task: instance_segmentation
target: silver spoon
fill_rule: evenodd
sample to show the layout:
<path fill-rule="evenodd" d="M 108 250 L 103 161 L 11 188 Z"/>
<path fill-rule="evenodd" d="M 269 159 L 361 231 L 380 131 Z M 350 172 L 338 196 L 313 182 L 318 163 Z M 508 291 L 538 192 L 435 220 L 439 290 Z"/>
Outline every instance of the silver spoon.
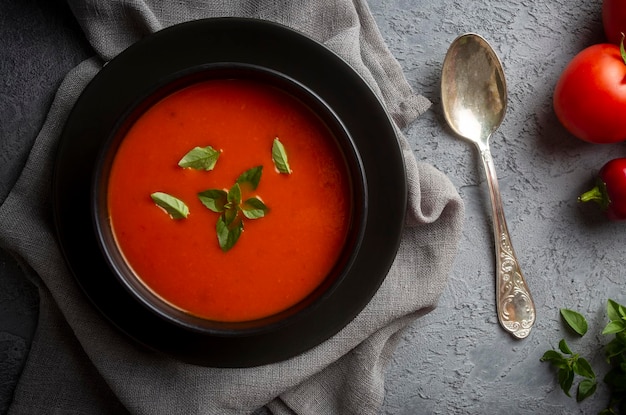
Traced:
<path fill-rule="evenodd" d="M 504 118 L 507 104 L 507 94 L 505 78 L 501 63 L 495 52 L 484 38 L 472 33 L 459 36 L 453 41 L 444 59 L 441 82 L 441 94 L 444 114 L 448 124 L 456 134 L 474 143 L 479 151 L 487 178 L 492 207 L 496 256 L 496 308 L 499 321 L 503 328 L 517 338 L 524 338 L 528 336 L 535 321 L 535 306 L 514 252 L 506 222 L 494 165 L 489 146 L 489 139 L 499 126 Z"/>

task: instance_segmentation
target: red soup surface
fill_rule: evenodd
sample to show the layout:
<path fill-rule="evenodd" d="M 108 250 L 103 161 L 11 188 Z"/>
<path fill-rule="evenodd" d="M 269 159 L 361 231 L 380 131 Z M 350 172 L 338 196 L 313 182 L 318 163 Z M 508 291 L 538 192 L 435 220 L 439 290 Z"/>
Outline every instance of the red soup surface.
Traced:
<path fill-rule="evenodd" d="M 349 180 L 343 156 L 325 124 L 303 104 L 285 92 L 259 82 L 232 79 L 204 81 L 177 91 L 152 106 L 134 123 L 120 145 L 111 168 L 108 186 L 108 205 L 113 232 L 121 252 L 139 279 L 156 294 L 170 304 L 191 314 L 211 320 L 233 322 L 262 318 L 284 310 L 302 300 L 320 285 L 336 263 L 345 242 L 352 209 Z M 253 220 L 244 219 L 244 230 L 236 244 L 226 252 L 221 251 L 216 234 L 216 224 L 220 215 L 206 208 L 196 195 L 206 189 L 229 189 L 243 171 L 259 165 L 264 166 L 257 190 L 244 192 L 243 199 L 257 195 L 269 209 L 264 217 Z M 213 170 L 207 171 L 178 167 L 178 161 L 195 146 L 211 146 L 221 153 Z M 158 190 L 183 200 L 189 208 L 188 218 L 175 220 L 153 202 L 150 195 Z M 284 146 L 292 174 L 280 174 L 272 159 L 272 143 L 277 136 Z"/>

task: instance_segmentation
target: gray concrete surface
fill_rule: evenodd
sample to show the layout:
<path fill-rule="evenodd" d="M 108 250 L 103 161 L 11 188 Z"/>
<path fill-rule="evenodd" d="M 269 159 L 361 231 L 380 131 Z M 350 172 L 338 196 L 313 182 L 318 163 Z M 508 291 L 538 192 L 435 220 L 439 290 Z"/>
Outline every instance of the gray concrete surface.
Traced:
<path fill-rule="evenodd" d="M 466 203 L 466 222 L 458 257 L 438 309 L 415 323 L 405 335 L 387 372 L 385 414 L 594 414 L 606 406 L 607 394 L 602 383 L 594 397 L 579 404 L 564 395 L 556 383 L 554 370 L 538 360 L 546 350 L 557 347 L 559 339 L 566 338 L 574 350 L 590 359 L 600 376 L 606 371 L 601 348 L 610 340 L 599 334 L 606 323 L 605 306 L 607 298 L 626 301 L 626 274 L 624 267 L 626 248 L 626 229 L 623 224 L 609 223 L 594 209 L 577 205 L 576 197 L 590 185 L 594 173 L 610 158 L 626 156 L 624 144 L 605 146 L 586 144 L 569 135 L 556 120 L 552 108 L 553 87 L 567 62 L 584 47 L 603 41 L 600 0 L 511 1 L 497 0 L 464 1 L 456 0 L 428 1 L 378 0 L 369 2 L 384 37 L 403 68 L 410 83 L 434 102 L 430 111 L 411 126 L 407 133 L 418 159 L 428 161 L 449 175 Z M 469 31 L 484 35 L 493 45 L 504 64 L 510 94 L 506 119 L 493 138 L 492 147 L 512 239 L 538 309 L 536 327 L 527 340 L 515 341 L 498 328 L 494 310 L 494 265 L 488 196 L 478 159 L 471 146 L 451 135 L 444 123 L 438 91 L 441 65 L 448 45 L 458 34 Z M 570 334 L 560 322 L 558 311 L 561 307 L 573 308 L 587 316 L 591 329 L 581 340 Z"/>
<path fill-rule="evenodd" d="M 608 222 L 597 210 L 577 204 L 576 197 L 592 183 L 594 173 L 610 158 L 626 156 L 624 144 L 601 146 L 584 143 L 569 135 L 556 120 L 551 105 L 553 88 L 565 64 L 582 48 L 604 40 L 600 20 L 601 0 L 540 1 L 468 0 L 369 0 L 369 4 L 388 45 L 401 64 L 410 83 L 433 102 L 433 108 L 405 131 L 419 160 L 430 162 L 449 176 L 466 203 L 466 223 L 456 263 L 437 310 L 414 323 L 404 335 L 387 371 L 385 403 L 382 414 L 594 414 L 604 407 L 608 396 L 602 383 L 595 396 L 579 404 L 564 395 L 556 383 L 554 370 L 538 359 L 565 337 L 573 348 L 591 361 L 600 376 L 607 370 L 601 350 L 609 339 L 599 333 L 606 322 L 605 303 L 608 297 L 626 304 L 626 273 L 623 265 L 626 252 L 626 225 Z M 506 120 L 493 138 L 492 148 L 513 242 L 537 305 L 537 325 L 526 340 L 515 340 L 500 329 L 495 316 L 493 240 L 485 181 L 473 147 L 453 136 L 445 126 L 439 103 L 439 75 L 446 48 L 457 35 L 471 30 L 490 40 L 504 63 L 510 95 Z M 63 74 L 90 53 L 62 0 L 0 0 L 0 116 L 0 201 L 5 197 L 16 177 L 9 172 L 23 163 Z M 6 252 L 0 252 L 0 414 L 5 409 L 27 352 L 37 317 L 36 289 L 30 285 L 17 264 Z M 588 316 L 590 332 L 580 340 L 567 331 L 559 320 L 558 308 L 573 308 Z"/>

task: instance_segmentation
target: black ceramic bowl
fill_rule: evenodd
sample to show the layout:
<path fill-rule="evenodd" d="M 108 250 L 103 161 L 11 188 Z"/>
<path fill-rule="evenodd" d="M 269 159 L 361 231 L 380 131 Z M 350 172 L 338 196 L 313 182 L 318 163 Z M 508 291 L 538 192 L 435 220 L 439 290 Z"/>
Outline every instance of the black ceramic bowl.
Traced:
<path fill-rule="evenodd" d="M 349 272 L 363 239 L 367 215 L 367 185 L 363 167 L 357 148 L 349 133 L 335 112 L 318 96 L 310 89 L 296 80 L 275 70 L 256 65 L 237 63 L 220 62 L 186 69 L 180 73 L 173 74 L 156 83 L 144 96 L 139 96 L 136 101 L 118 121 L 103 144 L 97 158 L 92 190 L 92 213 L 98 245 L 113 275 L 136 301 L 161 318 L 184 329 L 191 330 L 207 335 L 236 336 L 248 336 L 252 333 L 268 334 L 285 325 L 297 324 L 297 320 L 325 301 Z M 260 83 L 280 90 L 304 104 L 327 128 L 342 153 L 350 185 L 350 193 L 348 197 L 351 202 L 352 209 L 346 242 L 336 264 L 321 284 L 307 297 L 295 305 L 279 313 L 260 319 L 241 322 L 223 322 L 205 319 L 183 311 L 167 302 L 142 282 L 142 275 L 136 275 L 125 259 L 119 248 L 111 226 L 107 195 L 109 173 L 118 148 L 130 128 L 147 109 L 171 94 L 200 82 L 221 79 L 236 79 Z M 181 284 L 185 284 L 184 276 L 177 276 Z"/>
<path fill-rule="evenodd" d="M 402 153 L 393 124 L 383 104 L 364 79 L 336 54 L 310 38 L 283 26 L 255 19 L 220 18 L 194 21 L 173 26 L 156 33 L 131 46 L 101 68 L 94 66 L 95 61 L 84 64 L 83 73 L 95 74 L 76 102 L 64 128 L 57 151 L 52 186 L 54 218 L 58 240 L 67 264 L 80 287 L 97 311 L 130 339 L 150 349 L 193 364 L 220 367 L 246 367 L 266 364 L 290 358 L 318 345 L 344 328 L 366 307 L 383 282 L 395 258 L 403 229 L 407 199 L 407 185 Z M 134 278 L 113 247 L 103 204 L 106 173 L 114 151 L 129 124 L 156 100 L 179 88 L 209 77 L 226 75 L 252 77 L 275 85 L 302 100 L 326 121 L 343 149 L 351 176 L 355 200 L 351 233 L 340 261 L 322 286 L 303 303 L 284 313 L 264 320 L 237 324 L 226 324 L 196 319 L 166 308 Z"/>

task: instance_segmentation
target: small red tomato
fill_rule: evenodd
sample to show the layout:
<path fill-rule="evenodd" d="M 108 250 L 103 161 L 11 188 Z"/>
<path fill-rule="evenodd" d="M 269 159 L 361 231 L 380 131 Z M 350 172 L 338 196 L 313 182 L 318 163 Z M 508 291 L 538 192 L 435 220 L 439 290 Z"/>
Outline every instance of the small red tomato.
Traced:
<path fill-rule="evenodd" d="M 605 33 L 608 41 L 611 43 L 619 45 L 622 37 L 622 33 L 626 33 L 626 0 L 604 0 L 602 6 L 602 20 Z"/>
<path fill-rule="evenodd" d="M 612 143 L 626 140 L 626 64 L 618 46 L 611 44 L 598 44 L 586 48 L 573 58 L 561 75 L 554 91 L 553 104 L 556 115 L 565 128 L 572 134 L 580 139 L 594 143 Z"/>
<path fill-rule="evenodd" d="M 587 202 L 592 201 L 598 203 L 602 209 L 606 212 L 608 218 L 615 221 L 626 220 L 626 158 L 617 158 L 608 162 L 601 168 L 599 172 L 596 186 L 583 194 L 577 199 L 581 202 Z"/>

